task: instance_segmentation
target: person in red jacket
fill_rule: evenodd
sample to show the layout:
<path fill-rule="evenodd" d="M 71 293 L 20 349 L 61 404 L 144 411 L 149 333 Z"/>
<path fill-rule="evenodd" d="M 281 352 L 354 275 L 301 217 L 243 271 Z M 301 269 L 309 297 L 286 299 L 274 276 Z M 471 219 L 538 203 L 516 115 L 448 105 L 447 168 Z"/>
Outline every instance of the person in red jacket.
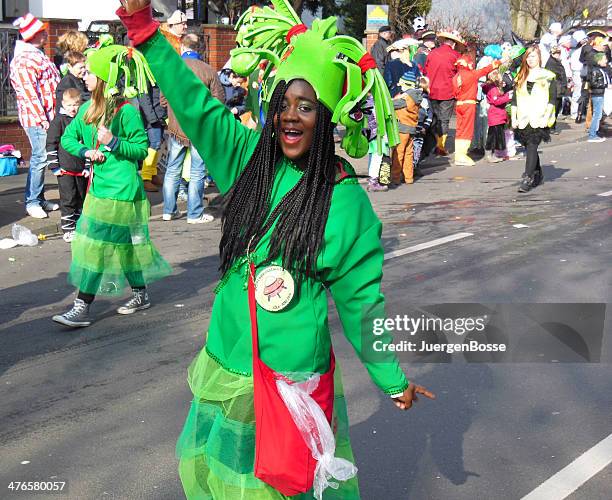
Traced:
<path fill-rule="evenodd" d="M 455 77 L 453 77 L 453 86 L 456 99 L 456 123 L 455 152 L 455 165 L 466 166 L 473 166 L 474 162 L 467 154 L 473 136 L 476 111 L 478 87 L 478 82 L 480 78 L 487 75 L 502 64 L 499 60 L 495 60 L 489 65 L 475 71 L 472 57 L 466 53 L 457 60 L 456 65 L 458 71 Z"/>
<path fill-rule="evenodd" d="M 465 43 L 457 31 L 444 31 L 437 34 L 441 43 L 440 47 L 432 50 L 427 57 L 424 72 L 430 82 L 430 93 L 432 108 L 438 124 L 435 132 L 437 141 L 437 154 L 444 156 L 448 155 L 445 145 L 448 132 L 450 119 L 452 115 L 455 103 L 452 80 L 457 71 L 455 64 L 460 55 L 455 49 L 459 46 L 464 46 Z"/>

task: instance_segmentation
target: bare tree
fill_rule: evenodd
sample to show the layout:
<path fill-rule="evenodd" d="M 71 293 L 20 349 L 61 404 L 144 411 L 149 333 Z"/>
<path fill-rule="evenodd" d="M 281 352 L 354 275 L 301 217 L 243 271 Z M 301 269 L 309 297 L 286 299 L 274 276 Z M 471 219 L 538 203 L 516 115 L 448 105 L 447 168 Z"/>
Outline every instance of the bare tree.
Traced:
<path fill-rule="evenodd" d="M 235 24 L 242 12 L 247 8 L 248 2 L 247 0 L 209 0 L 208 5 L 212 12 L 221 17 L 228 17 L 231 25 Z"/>
<path fill-rule="evenodd" d="M 535 25 L 535 31 L 534 36 L 539 36 L 547 31 L 548 24 L 552 22 L 560 22 L 566 30 L 577 24 L 584 26 L 589 26 L 595 19 L 606 19 L 607 15 L 608 4 L 608 0 L 510 0 L 510 7 L 515 15 L 524 17 Z"/>
<path fill-rule="evenodd" d="M 463 0 L 459 2 L 449 0 L 435 2 L 433 7 L 427 18 L 430 28 L 438 31 L 446 29 L 453 29 L 459 31 L 465 40 L 471 43 L 498 42 L 510 34 L 510 16 L 507 2 L 503 0 Z"/>
<path fill-rule="evenodd" d="M 389 20 L 391 25 L 396 33 L 413 33 L 412 23 L 415 17 L 427 15 L 431 8 L 432 0 L 389 0 L 386 2 L 389 6 Z"/>

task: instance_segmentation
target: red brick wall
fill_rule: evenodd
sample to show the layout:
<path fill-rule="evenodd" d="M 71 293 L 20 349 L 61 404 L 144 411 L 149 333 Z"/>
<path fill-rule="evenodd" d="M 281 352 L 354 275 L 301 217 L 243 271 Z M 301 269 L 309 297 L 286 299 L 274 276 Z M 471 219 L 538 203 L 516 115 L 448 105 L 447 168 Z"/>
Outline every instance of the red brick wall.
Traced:
<path fill-rule="evenodd" d="M 230 56 L 230 50 L 236 47 L 235 39 L 236 33 L 232 26 L 218 24 L 203 24 L 202 30 L 207 39 L 208 46 L 206 48 L 208 55 L 208 63 L 217 71 L 221 70 Z"/>
<path fill-rule="evenodd" d="M 45 47 L 45 53 L 53 60 L 56 53 L 56 48 L 59 37 L 68 30 L 78 30 L 78 20 L 51 19 L 51 20 L 46 19 L 42 21 L 49 23 L 49 27 L 48 31 L 49 35 Z"/>
<path fill-rule="evenodd" d="M 366 38 L 366 50 L 369 52 L 376 41 L 377 41 L 378 37 L 378 31 L 367 31 L 365 32 Z"/>
<path fill-rule="evenodd" d="M 2 118 L 0 121 L 0 144 L 11 144 L 21 151 L 24 160 L 29 160 L 31 153 L 31 149 L 29 141 L 23 129 L 16 118 Z"/>

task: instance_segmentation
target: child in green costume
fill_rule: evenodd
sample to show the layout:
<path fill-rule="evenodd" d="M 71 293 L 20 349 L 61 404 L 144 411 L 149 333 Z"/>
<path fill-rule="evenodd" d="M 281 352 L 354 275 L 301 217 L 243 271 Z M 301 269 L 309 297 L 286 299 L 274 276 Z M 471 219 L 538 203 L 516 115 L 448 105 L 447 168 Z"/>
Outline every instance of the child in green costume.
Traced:
<path fill-rule="evenodd" d="M 132 97 L 137 90 L 130 85 L 129 67 L 136 66 L 138 87 L 142 88 L 146 73 L 142 56 L 123 46 L 112 45 L 90 53 L 88 59 L 87 87 L 92 93 L 92 99 L 84 105 L 64 133 L 61 144 L 69 153 L 91 161 L 94 166 L 89 189 L 72 244 L 72 261 L 68 280 L 79 289 L 73 307 L 64 314 L 53 316 L 54 321 L 72 327 L 82 327 L 91 325 L 89 308 L 97 294 L 120 294 L 127 284 L 132 287 L 132 297 L 116 311 L 121 314 L 128 314 L 151 307 L 146 287 L 151 281 L 168 275 L 172 270 L 150 241 L 148 226 L 150 208 L 138 170 L 138 162 L 147 157 L 148 139 L 138 110 L 126 102 L 125 97 Z M 126 87 L 123 98 L 116 87 L 119 68 L 123 68 Z"/>
<path fill-rule="evenodd" d="M 417 393 L 433 397 L 428 390 L 407 381 L 394 354 L 386 350 L 376 359 L 370 355 L 374 339 L 379 347 L 392 341 L 387 331 L 372 338 L 372 318 L 384 314 L 384 299 L 380 290 L 384 252 L 380 242 L 381 224 L 348 162 L 335 155 L 333 132 L 335 124 L 342 123 L 347 131 L 341 145 L 350 156 L 363 157 L 368 151 L 367 139 L 361 133 L 367 119 L 360 109 L 369 92 L 373 93 L 380 138 L 386 134 L 392 147 L 399 141 L 390 95 L 376 65 L 360 43 L 349 37 L 336 36 L 335 18 L 314 21 L 311 29 L 307 29 L 287 1 L 274 1 L 274 8 L 250 8 L 238 23 L 238 48 L 232 52 L 232 70 L 248 76 L 265 56 L 277 70 L 273 84 L 266 91 L 267 118 L 261 133 L 243 127 L 188 69 L 159 32 L 147 0 L 126 0 L 117 13 L 128 29 L 128 36 L 145 56 L 158 83 L 177 115 L 180 125 L 202 155 L 227 203 L 222 222 L 220 251 L 222 278 L 217 288 L 205 347 L 189 368 L 189 382 L 194 398 L 177 446 L 179 471 L 187 499 L 281 499 L 286 497 L 255 475 L 256 419 L 254 411 L 253 358 L 248 292 L 249 264 L 256 266 L 255 291 L 260 357 L 271 369 L 299 379 L 299 374 L 326 373 L 330 366 L 331 337 L 328 322 L 328 291 L 334 300 L 345 333 L 374 382 L 401 409 L 410 409 Z M 335 436 L 336 456 L 353 462 L 342 385 L 336 368 L 332 429 Z M 324 489 L 322 498 L 356 499 L 360 497 L 356 476 L 334 488 Z M 291 498 L 321 498 L 321 491 Z"/>

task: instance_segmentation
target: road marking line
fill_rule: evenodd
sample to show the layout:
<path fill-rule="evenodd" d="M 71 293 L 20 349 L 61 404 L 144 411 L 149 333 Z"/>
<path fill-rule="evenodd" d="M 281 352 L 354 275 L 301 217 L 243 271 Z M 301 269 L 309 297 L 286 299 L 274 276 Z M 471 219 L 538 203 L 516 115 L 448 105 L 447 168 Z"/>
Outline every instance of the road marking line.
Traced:
<path fill-rule="evenodd" d="M 612 191 L 607 191 L 609 192 L 599 193 L 598 196 L 604 196 L 604 197 L 608 196 L 612 196 Z"/>
<path fill-rule="evenodd" d="M 462 232 L 451 235 L 420 244 L 415 245 L 407 248 L 393 251 L 385 254 L 383 260 L 387 260 L 423 250 L 468 237 L 473 236 L 473 233 Z"/>
<path fill-rule="evenodd" d="M 612 433 L 604 439 L 588 450 L 568 465 L 521 499 L 522 500 L 562 500 L 578 489 L 582 485 L 612 462 Z"/>

